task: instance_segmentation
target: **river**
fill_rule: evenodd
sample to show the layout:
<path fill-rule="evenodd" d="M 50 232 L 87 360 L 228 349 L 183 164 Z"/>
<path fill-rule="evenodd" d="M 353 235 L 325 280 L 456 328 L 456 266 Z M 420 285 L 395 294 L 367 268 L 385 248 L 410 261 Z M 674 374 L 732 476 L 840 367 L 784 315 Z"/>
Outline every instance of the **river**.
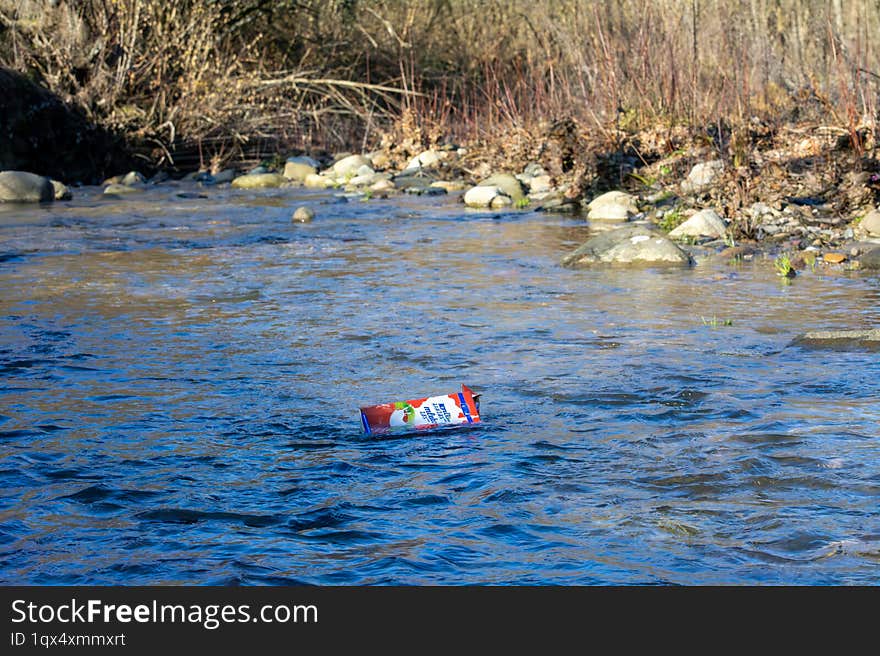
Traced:
<path fill-rule="evenodd" d="M 468 211 L 453 197 L 342 200 L 331 191 L 288 189 L 253 192 L 166 184 L 122 199 L 106 200 L 97 188 L 80 189 L 68 204 L 0 207 L 0 582 L 7 584 L 344 584 L 880 584 L 880 367 L 876 351 L 804 349 L 790 342 L 808 329 L 876 327 L 880 322 L 880 281 L 877 274 L 805 271 L 788 285 L 775 275 L 771 262 L 702 262 L 691 270 L 562 269 L 557 260 L 586 239 L 590 226 L 572 216 L 523 210 Z M 380 436 L 364 436 L 357 408 L 364 405 L 457 391 L 463 382 L 481 394 L 482 423 L 472 428 Z M 310 205 L 317 215 L 311 224 L 290 223 L 297 205 Z"/>

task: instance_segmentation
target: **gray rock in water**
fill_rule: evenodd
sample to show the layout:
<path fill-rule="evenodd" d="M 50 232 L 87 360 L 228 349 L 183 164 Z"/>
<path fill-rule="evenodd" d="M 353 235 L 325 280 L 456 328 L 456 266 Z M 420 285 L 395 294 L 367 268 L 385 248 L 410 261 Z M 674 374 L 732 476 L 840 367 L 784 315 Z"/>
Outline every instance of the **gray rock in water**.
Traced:
<path fill-rule="evenodd" d="M 68 187 L 62 183 L 51 179 L 51 183 L 53 187 L 54 197 L 55 200 L 72 200 L 72 194 Z"/>
<path fill-rule="evenodd" d="M 299 206 L 293 214 L 292 219 L 293 222 L 305 223 L 309 223 L 313 220 L 315 215 L 314 211 L 310 208 L 305 206 Z"/>
<path fill-rule="evenodd" d="M 864 269 L 880 269 L 880 248 L 875 248 L 868 251 L 861 255 L 859 262 L 860 267 Z"/>
<path fill-rule="evenodd" d="M 867 330 L 846 330 L 814 331 L 808 332 L 795 338 L 792 343 L 796 345 L 812 348 L 844 349 L 859 348 L 873 350 L 880 350 L 880 329 L 869 329 Z"/>
<path fill-rule="evenodd" d="M 212 176 L 215 184 L 228 183 L 232 181 L 236 176 L 235 170 L 231 169 L 225 169 Z"/>
<path fill-rule="evenodd" d="M 665 236 L 647 226 L 628 226 L 599 234 L 591 238 L 576 250 L 562 259 L 562 266 L 574 268 L 599 264 L 640 264 L 687 267 L 693 263 L 690 255 Z"/>
<path fill-rule="evenodd" d="M 139 186 L 127 185 L 116 183 L 111 183 L 105 188 L 103 193 L 106 195 L 115 196 L 121 196 L 140 192 L 143 189 Z"/>
<path fill-rule="evenodd" d="M 49 202 L 55 199 L 54 187 L 49 179 L 32 173 L 17 171 L 1 171 L 0 176 L 0 202 Z"/>
<path fill-rule="evenodd" d="M 130 171 L 121 177 L 119 182 L 124 185 L 133 186 L 146 183 L 146 179 L 144 175 L 137 171 Z"/>
<path fill-rule="evenodd" d="M 250 173 L 243 176 L 239 176 L 232 180 L 231 187 L 241 189 L 253 189 L 275 187 L 280 187 L 289 181 L 283 175 L 274 173 L 258 173 L 256 174 Z"/>

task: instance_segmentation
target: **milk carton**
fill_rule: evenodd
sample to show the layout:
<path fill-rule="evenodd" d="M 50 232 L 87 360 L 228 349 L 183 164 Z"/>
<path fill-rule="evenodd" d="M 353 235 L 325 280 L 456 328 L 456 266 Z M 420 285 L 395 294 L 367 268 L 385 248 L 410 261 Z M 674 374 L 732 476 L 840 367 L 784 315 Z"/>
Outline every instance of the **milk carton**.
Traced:
<path fill-rule="evenodd" d="M 461 424 L 480 423 L 479 408 L 479 395 L 475 395 L 467 386 L 461 385 L 461 392 L 412 400 L 382 404 L 360 408 L 362 423 L 366 433 L 382 433 L 397 429 L 412 428 L 423 429 Z"/>

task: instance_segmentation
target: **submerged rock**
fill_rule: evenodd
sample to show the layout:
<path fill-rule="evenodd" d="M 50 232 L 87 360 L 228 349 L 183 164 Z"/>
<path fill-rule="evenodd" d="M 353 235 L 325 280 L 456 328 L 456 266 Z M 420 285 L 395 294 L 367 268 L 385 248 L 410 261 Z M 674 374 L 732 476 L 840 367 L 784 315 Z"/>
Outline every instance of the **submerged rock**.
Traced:
<path fill-rule="evenodd" d="M 52 183 L 48 178 L 27 172 L 19 171 L 1 171 L 0 176 L 0 202 L 21 202 L 25 203 L 36 202 L 48 202 L 55 199 L 55 193 Z"/>
<path fill-rule="evenodd" d="M 274 173 L 253 173 L 235 178 L 230 185 L 235 188 L 244 189 L 264 188 L 279 187 L 288 182 L 287 178 L 280 174 Z"/>
<path fill-rule="evenodd" d="M 867 348 L 873 350 L 880 349 L 880 329 L 870 329 L 866 330 L 846 330 L 812 331 L 799 336 L 793 340 L 792 344 L 812 348 L 827 348 L 834 349 L 857 348 Z"/>
<path fill-rule="evenodd" d="M 705 237 L 720 238 L 725 235 L 727 228 L 723 219 L 712 209 L 704 209 L 689 218 L 670 232 L 668 236 L 673 239 L 678 239 L 684 237 Z"/>
<path fill-rule="evenodd" d="M 591 238 L 576 250 L 562 259 L 561 263 L 563 267 L 575 268 L 597 264 L 645 264 L 669 266 L 689 266 L 693 263 L 690 255 L 665 236 L 655 230 L 645 226 L 629 226 L 602 233 Z"/>
<path fill-rule="evenodd" d="M 299 206 L 295 211 L 292 216 L 292 221 L 302 223 L 308 223 L 313 221 L 315 215 L 313 210 L 311 208 L 304 206 Z"/>

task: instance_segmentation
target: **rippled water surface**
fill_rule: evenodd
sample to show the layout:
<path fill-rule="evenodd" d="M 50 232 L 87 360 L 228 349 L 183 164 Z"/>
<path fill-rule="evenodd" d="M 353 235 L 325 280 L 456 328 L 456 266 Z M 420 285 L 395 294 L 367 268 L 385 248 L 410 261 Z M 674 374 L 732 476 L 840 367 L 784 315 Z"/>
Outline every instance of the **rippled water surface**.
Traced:
<path fill-rule="evenodd" d="M 880 324 L 880 279 L 866 274 L 805 273 L 784 287 L 768 263 L 703 262 L 691 271 L 560 269 L 557 259 L 587 238 L 588 228 L 577 218 L 533 212 L 468 212 L 453 198 L 341 201 L 328 192 L 203 190 L 206 198 L 178 197 L 185 188 L 168 185 L 135 197 L 106 202 L 96 190 L 81 190 L 74 202 L 47 207 L 0 207 L 0 582 L 42 584 L 539 584 L 880 584 L 880 469 L 878 353 L 860 351 L 812 351 L 788 344 L 795 335 L 809 329 L 870 327 Z M 457 390 L 462 382 L 482 393 L 483 426 L 376 439 L 362 435 L 358 406 Z M 307 226 L 288 220 L 299 203 L 312 206 L 318 218 Z"/>

